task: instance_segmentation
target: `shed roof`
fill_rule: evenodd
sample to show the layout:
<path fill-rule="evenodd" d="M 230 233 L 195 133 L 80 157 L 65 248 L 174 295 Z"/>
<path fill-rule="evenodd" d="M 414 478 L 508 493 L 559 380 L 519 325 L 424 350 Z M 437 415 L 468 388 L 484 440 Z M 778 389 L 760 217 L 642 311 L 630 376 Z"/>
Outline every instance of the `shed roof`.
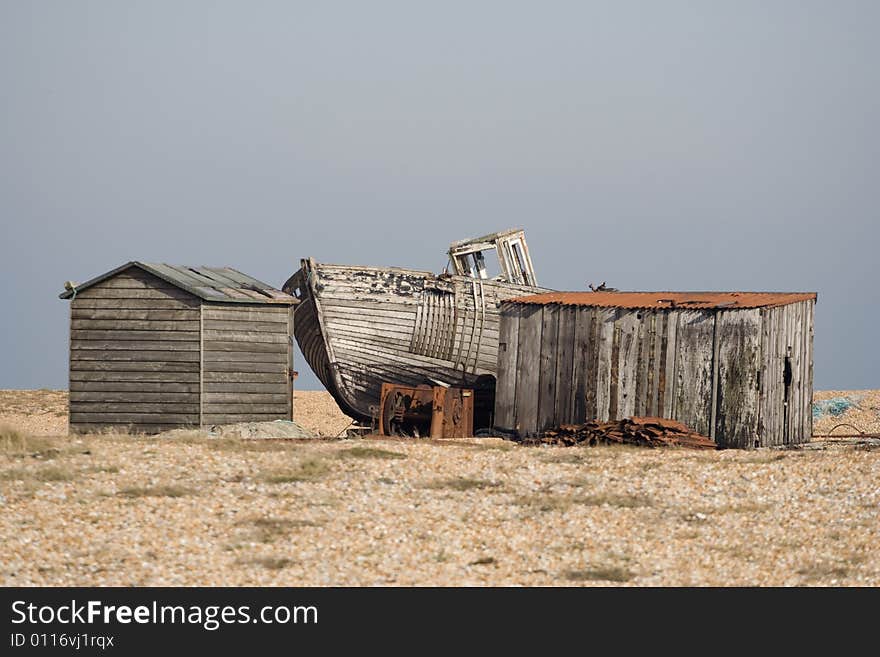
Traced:
<path fill-rule="evenodd" d="M 189 293 L 208 301 L 242 303 L 252 303 L 291 305 L 299 303 L 298 299 L 230 267 L 196 267 L 131 261 L 62 293 L 58 298 L 67 299 L 73 297 L 75 292 L 79 292 L 100 282 L 108 279 L 132 267 L 136 267 L 153 275 Z"/>
<path fill-rule="evenodd" d="M 514 303 L 545 305 L 552 304 L 637 309 L 667 309 L 671 308 L 692 309 L 749 309 L 780 306 L 803 301 L 817 300 L 817 293 L 765 292 L 616 292 L 603 291 L 599 292 L 555 292 L 519 297 L 507 301 Z"/>

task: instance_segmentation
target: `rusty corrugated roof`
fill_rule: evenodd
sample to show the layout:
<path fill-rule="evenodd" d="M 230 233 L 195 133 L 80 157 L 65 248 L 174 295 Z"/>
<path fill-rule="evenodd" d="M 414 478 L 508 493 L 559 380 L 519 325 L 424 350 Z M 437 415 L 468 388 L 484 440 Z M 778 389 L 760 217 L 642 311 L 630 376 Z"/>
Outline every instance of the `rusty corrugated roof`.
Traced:
<path fill-rule="evenodd" d="M 725 309 L 738 308 L 743 309 L 779 306 L 804 301 L 816 300 L 817 293 L 769 292 L 609 292 L 591 292 L 554 292 L 513 298 L 507 301 L 514 303 L 545 305 L 553 304 L 638 309 Z"/>

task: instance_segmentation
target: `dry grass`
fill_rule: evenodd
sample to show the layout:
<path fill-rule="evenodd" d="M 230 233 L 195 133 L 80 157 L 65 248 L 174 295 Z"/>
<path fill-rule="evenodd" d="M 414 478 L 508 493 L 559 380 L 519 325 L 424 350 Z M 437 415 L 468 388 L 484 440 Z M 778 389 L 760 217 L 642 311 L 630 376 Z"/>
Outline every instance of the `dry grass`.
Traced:
<path fill-rule="evenodd" d="M 337 458 L 344 459 L 383 459 L 387 460 L 404 459 L 408 457 L 404 454 L 399 452 L 370 447 L 355 447 L 341 451 L 336 454 Z"/>
<path fill-rule="evenodd" d="M 258 517 L 238 522 L 237 525 L 249 528 L 252 532 L 254 539 L 262 543 L 269 543 L 289 534 L 293 529 L 308 527 L 320 527 L 319 523 L 308 520 L 295 519 L 272 517 Z"/>
<path fill-rule="evenodd" d="M 70 467 L 54 466 L 36 469 L 16 468 L 0 471 L 0 480 L 11 481 L 63 482 L 70 481 L 75 478 L 75 473 Z"/>
<path fill-rule="evenodd" d="M 562 578 L 570 582 L 593 581 L 602 581 L 620 583 L 628 582 L 633 579 L 634 574 L 628 570 L 619 566 L 609 565 L 600 565 L 583 569 L 567 570 L 562 573 Z"/>
<path fill-rule="evenodd" d="M 296 562 L 288 558 L 269 555 L 239 559 L 237 563 L 244 565 L 257 565 L 269 570 L 283 570 Z"/>
<path fill-rule="evenodd" d="M 462 477 L 453 477 L 432 480 L 423 484 L 422 488 L 433 490 L 448 490 L 462 492 L 477 490 L 500 488 L 503 485 L 499 482 L 495 481 Z"/>
<path fill-rule="evenodd" d="M 813 563 L 801 568 L 797 570 L 797 573 L 803 576 L 808 582 L 816 582 L 831 579 L 839 580 L 845 578 L 849 575 L 849 568 L 839 563 Z"/>
<path fill-rule="evenodd" d="M 142 487 L 127 487 L 117 490 L 116 495 L 120 497 L 130 498 L 159 497 L 177 498 L 195 494 L 194 490 L 183 486 L 166 484 Z"/>
<path fill-rule="evenodd" d="M 258 478 L 261 482 L 272 484 L 278 484 L 315 481 L 330 471 L 330 467 L 322 460 L 318 458 L 310 457 L 299 462 L 295 468 L 272 470 L 261 472 Z"/>
<path fill-rule="evenodd" d="M 578 494 L 554 494 L 542 492 L 517 497 L 513 500 L 513 504 L 542 512 L 565 511 L 575 506 L 596 507 L 608 507 L 622 509 L 631 509 L 652 506 L 651 500 L 643 496 L 626 494 L 615 494 L 605 493 L 588 495 Z"/>
<path fill-rule="evenodd" d="M 487 565 L 491 565 L 496 563 L 496 558 L 489 556 L 485 557 L 482 557 L 474 561 L 469 563 L 470 566 Z"/>

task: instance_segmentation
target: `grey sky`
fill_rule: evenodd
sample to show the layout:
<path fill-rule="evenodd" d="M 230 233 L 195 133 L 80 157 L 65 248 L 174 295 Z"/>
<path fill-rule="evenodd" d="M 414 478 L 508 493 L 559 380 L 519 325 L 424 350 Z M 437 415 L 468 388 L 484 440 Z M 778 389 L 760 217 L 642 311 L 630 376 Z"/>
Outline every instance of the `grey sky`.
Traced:
<path fill-rule="evenodd" d="M 599 280 L 624 289 L 816 290 L 815 384 L 818 389 L 880 387 L 878 249 L 880 62 L 880 2 L 528 2 L 48 2 L 0 0 L 0 213 L 2 219 L 0 388 L 67 387 L 67 304 L 55 298 L 66 279 L 85 280 L 131 259 L 232 266 L 279 286 L 306 255 L 330 262 L 443 268 L 449 241 L 512 226 L 524 226 L 542 285 L 574 290 Z M 300 388 L 320 386 L 300 357 Z"/>

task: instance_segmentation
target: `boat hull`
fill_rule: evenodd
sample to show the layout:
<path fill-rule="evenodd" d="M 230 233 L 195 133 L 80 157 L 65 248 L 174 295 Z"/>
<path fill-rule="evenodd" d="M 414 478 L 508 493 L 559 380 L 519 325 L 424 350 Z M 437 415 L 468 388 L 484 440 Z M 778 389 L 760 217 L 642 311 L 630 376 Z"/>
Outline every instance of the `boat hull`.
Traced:
<path fill-rule="evenodd" d="M 500 300 L 541 292 L 543 288 L 403 269 L 320 264 L 310 259 L 302 261 L 302 267 L 283 287 L 301 300 L 295 311 L 294 335 L 306 361 L 346 414 L 362 422 L 373 422 L 378 416 L 382 382 L 402 385 L 437 384 L 478 388 L 494 379 L 497 363 Z"/>

